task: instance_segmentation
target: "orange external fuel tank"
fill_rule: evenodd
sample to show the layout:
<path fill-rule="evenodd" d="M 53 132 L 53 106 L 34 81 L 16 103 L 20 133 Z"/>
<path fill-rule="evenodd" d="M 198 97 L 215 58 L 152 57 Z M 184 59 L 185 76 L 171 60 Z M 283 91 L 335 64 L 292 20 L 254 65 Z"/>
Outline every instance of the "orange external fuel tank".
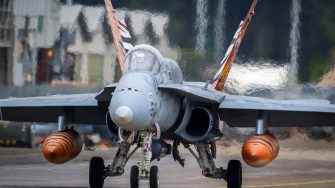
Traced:
<path fill-rule="evenodd" d="M 247 139 L 244 143 L 242 149 L 242 155 L 243 159 L 249 166 L 256 167 L 262 167 L 268 164 L 274 160 L 277 156 L 280 148 L 278 140 L 270 133 L 264 133 L 266 134 L 261 134 L 252 136 Z"/>
<path fill-rule="evenodd" d="M 43 147 L 42 149 L 45 159 L 52 163 L 58 164 L 62 164 L 76 157 L 81 151 L 83 146 L 83 142 L 80 135 L 75 131 L 71 129 L 69 129 L 62 131 L 58 131 L 48 136 L 43 143 Z"/>

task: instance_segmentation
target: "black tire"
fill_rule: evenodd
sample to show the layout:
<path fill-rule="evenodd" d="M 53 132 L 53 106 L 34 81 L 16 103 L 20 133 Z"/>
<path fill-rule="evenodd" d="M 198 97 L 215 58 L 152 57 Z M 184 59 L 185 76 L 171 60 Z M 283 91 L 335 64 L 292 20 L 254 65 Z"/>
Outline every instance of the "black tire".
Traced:
<path fill-rule="evenodd" d="M 104 168 L 105 168 L 103 159 L 100 157 L 94 157 L 90 159 L 89 177 L 89 183 L 91 188 L 102 188 L 104 183 Z"/>
<path fill-rule="evenodd" d="M 151 166 L 150 171 L 149 184 L 150 182 L 150 188 L 158 188 L 159 182 L 158 171 L 158 167 L 156 166 Z"/>
<path fill-rule="evenodd" d="M 139 188 L 139 167 L 134 165 L 134 166 L 131 167 L 130 180 L 130 184 L 131 186 L 129 187 L 134 188 Z"/>
<path fill-rule="evenodd" d="M 227 171 L 227 177 L 226 179 L 227 183 L 227 187 L 230 188 L 241 188 L 242 184 L 242 167 L 240 161 L 236 160 L 231 160 L 230 162 L 229 160 Z"/>

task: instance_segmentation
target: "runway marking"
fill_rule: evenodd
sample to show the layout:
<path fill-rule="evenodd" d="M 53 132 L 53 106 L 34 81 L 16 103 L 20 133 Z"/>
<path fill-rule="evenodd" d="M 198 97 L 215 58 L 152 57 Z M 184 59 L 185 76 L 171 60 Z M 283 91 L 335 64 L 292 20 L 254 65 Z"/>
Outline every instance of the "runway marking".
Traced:
<path fill-rule="evenodd" d="M 246 188 L 252 188 L 269 187 L 289 187 L 287 186 L 291 187 L 298 186 L 308 185 L 323 184 L 335 183 L 335 179 L 331 180 L 327 180 L 313 181 L 302 182 L 290 183 L 273 184 L 263 185 L 257 185 L 245 186 L 242 187 Z"/>

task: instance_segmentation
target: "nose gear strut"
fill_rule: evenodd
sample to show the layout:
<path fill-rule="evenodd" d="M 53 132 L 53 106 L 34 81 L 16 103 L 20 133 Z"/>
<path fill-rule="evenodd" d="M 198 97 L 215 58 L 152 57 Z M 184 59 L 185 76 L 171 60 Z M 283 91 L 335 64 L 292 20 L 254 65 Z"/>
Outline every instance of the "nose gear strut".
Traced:
<path fill-rule="evenodd" d="M 139 161 L 137 166 L 131 166 L 130 180 L 131 188 L 139 188 L 139 180 L 144 179 L 148 179 L 150 184 L 150 188 L 158 188 L 159 181 L 158 174 L 158 166 L 150 166 L 152 158 L 152 152 L 151 148 L 152 144 L 152 138 L 160 138 L 160 132 L 159 127 L 156 123 L 151 130 L 142 131 L 138 132 L 134 131 L 129 131 L 119 128 L 119 134 L 121 142 L 119 146 L 118 150 L 114 158 L 113 163 L 105 167 L 101 158 L 95 157 L 91 159 L 90 168 L 90 183 L 91 187 L 102 187 L 105 178 L 109 176 L 116 176 L 124 174 L 124 168 L 128 160 L 135 152 L 139 148 L 141 148 L 141 153 Z M 137 146 L 128 154 L 130 150 L 130 146 L 133 144 L 135 139 L 137 139 Z"/>

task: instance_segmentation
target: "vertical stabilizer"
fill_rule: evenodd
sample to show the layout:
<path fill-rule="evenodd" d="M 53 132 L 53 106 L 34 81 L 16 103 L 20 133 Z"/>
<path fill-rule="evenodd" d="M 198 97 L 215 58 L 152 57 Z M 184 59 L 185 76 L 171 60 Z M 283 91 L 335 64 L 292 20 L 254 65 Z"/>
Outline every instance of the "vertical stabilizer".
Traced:
<path fill-rule="evenodd" d="M 115 9 L 114 9 L 110 0 L 105 0 L 105 5 L 108 15 L 108 17 L 109 23 L 112 29 L 112 33 L 114 41 L 115 46 L 117 51 L 117 55 L 120 66 L 122 73 L 124 70 L 124 66 L 125 54 L 133 47 L 130 34 L 124 21 L 122 20 L 117 20 L 115 16 Z"/>
<path fill-rule="evenodd" d="M 247 28 L 250 22 L 252 17 L 255 13 L 255 8 L 259 0 L 254 0 L 245 19 L 240 24 L 236 32 L 230 45 L 227 50 L 225 55 L 221 62 L 221 66 L 219 70 L 216 74 L 213 80 L 213 86 L 215 90 L 222 91 L 232 65 L 244 35 Z"/>

